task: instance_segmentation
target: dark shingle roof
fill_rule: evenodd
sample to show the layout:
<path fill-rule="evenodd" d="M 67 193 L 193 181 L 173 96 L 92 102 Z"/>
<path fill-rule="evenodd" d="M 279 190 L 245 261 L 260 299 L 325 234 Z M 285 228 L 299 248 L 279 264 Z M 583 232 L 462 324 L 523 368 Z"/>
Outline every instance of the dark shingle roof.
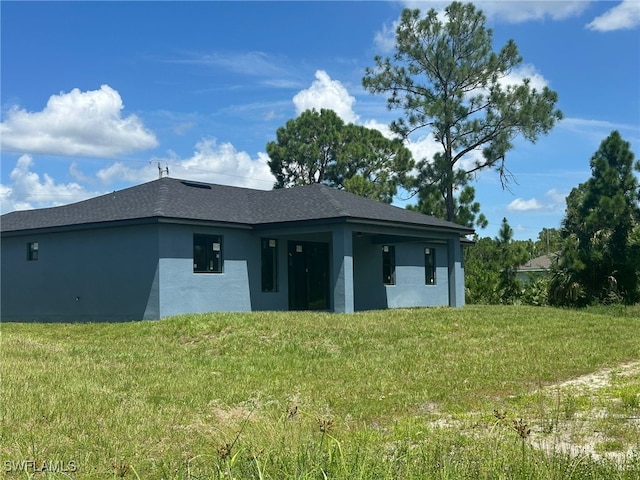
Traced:
<path fill-rule="evenodd" d="M 325 219 L 351 219 L 363 221 L 380 221 L 456 230 L 463 234 L 472 233 L 471 229 L 412 211 L 368 199 L 322 185 L 316 184 L 293 188 L 267 191 L 187 181 L 165 177 L 161 179 L 69 205 L 35 210 L 18 211 L 3 215 L 0 219 L 0 228 L 2 232 L 96 224 L 127 220 L 137 220 L 158 218 L 209 221 L 254 226 L 259 225 Z"/>
<path fill-rule="evenodd" d="M 517 270 L 522 272 L 531 271 L 545 271 L 550 269 L 553 263 L 557 258 L 559 254 L 557 252 L 544 255 L 531 259 L 526 263 L 519 266 Z"/>

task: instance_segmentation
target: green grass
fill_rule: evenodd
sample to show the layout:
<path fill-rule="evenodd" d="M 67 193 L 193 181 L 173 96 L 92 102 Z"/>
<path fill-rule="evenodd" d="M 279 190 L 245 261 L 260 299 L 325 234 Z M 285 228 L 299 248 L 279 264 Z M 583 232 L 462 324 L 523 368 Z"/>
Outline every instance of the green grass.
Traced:
<path fill-rule="evenodd" d="M 540 395 L 544 386 L 640 358 L 640 308 L 574 311 L 545 308 L 470 306 L 460 309 L 413 309 L 367 312 L 352 315 L 284 312 L 270 313 L 189 315 L 154 322 L 79 324 L 2 324 L 0 356 L 0 467 L 8 478 L 301 478 L 631 478 L 639 478 L 640 459 L 625 456 L 622 464 L 534 448 L 532 440 L 518 435 L 511 423 L 521 417 L 535 428 L 552 423 L 555 428 L 596 401 L 580 393 Z M 617 377 L 602 398 L 613 398 L 611 412 L 637 416 L 638 377 Z M 605 426 L 615 432 L 598 447 L 600 451 L 619 451 L 639 440 L 611 419 Z M 14 462 L 57 462 L 57 473 L 35 473 L 30 464 L 19 472 Z M 506 418 L 495 420 L 494 410 L 506 412 Z"/>

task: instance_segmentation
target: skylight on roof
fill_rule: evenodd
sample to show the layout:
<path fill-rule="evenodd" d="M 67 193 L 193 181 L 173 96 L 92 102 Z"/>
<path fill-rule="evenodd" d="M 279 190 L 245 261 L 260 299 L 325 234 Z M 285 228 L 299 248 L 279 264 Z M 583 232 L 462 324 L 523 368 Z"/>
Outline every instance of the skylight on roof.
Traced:
<path fill-rule="evenodd" d="M 196 188 L 207 189 L 211 189 L 211 186 L 208 184 L 196 182 L 188 181 L 182 181 L 181 183 L 186 186 Z"/>

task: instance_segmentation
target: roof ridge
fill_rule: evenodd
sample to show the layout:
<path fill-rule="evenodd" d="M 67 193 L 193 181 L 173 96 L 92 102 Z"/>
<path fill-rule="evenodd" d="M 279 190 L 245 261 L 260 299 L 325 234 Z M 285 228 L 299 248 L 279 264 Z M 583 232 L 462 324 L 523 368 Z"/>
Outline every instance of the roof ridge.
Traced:
<path fill-rule="evenodd" d="M 333 188 L 323 184 L 317 183 L 323 196 L 328 199 L 329 202 L 339 215 L 344 216 L 348 216 L 348 212 L 343 208 L 343 204 L 336 199 L 333 194 L 336 191 L 344 192 L 344 191 Z"/>
<path fill-rule="evenodd" d="M 157 196 L 154 207 L 154 215 L 161 216 L 165 216 L 165 208 L 167 204 L 168 199 L 169 185 L 170 181 L 166 176 L 158 181 Z"/>

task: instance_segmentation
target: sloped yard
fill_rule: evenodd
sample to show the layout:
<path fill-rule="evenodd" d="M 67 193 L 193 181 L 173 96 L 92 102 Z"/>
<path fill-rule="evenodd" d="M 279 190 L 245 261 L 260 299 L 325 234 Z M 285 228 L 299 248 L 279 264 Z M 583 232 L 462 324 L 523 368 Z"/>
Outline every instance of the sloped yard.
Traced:
<path fill-rule="evenodd" d="M 462 309 L 410 309 L 353 314 L 291 313 L 213 314 L 170 318 L 157 322 L 81 324 L 2 324 L 0 357 L 1 381 L 0 457 L 6 478 L 25 478 L 46 473 L 47 478 L 101 479 L 106 478 L 363 478 L 638 478 L 640 473 L 638 417 L 640 413 L 640 308 L 574 311 L 545 308 L 469 306 Z"/>

